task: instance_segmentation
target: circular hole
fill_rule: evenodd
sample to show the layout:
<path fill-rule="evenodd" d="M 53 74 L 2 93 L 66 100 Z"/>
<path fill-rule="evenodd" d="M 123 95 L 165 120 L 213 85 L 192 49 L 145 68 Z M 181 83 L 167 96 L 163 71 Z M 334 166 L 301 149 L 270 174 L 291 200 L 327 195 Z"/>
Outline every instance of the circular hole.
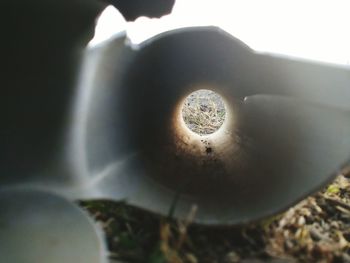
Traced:
<path fill-rule="evenodd" d="M 224 102 L 220 95 L 210 90 L 205 89 L 201 89 L 194 92 L 189 95 L 185 100 L 182 109 L 182 117 L 186 125 L 191 131 L 200 135 L 208 135 L 213 133 L 217 131 L 221 127 L 225 120 L 226 111 L 225 107 Z"/>

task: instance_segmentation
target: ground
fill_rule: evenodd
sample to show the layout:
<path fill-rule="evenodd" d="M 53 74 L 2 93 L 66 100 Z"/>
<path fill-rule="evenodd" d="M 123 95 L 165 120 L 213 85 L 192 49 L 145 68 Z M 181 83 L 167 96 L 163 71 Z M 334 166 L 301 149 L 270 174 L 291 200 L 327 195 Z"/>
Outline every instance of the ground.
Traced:
<path fill-rule="evenodd" d="M 179 221 L 172 218 L 159 216 L 125 204 L 107 201 L 85 201 L 79 202 L 96 220 L 104 229 L 111 258 L 117 262 L 174 263 L 230 263 L 239 262 L 248 263 L 271 262 L 275 263 L 282 262 L 350 262 L 350 170 L 342 173 L 326 188 L 302 201 L 282 214 L 251 224 L 238 227 L 207 227 L 194 224 L 195 210 L 189 212 L 187 221 Z M 186 101 L 183 111 L 183 117 L 190 129 L 201 134 L 210 134 L 220 127 L 225 117 L 225 111 L 224 104 L 215 93 L 203 91 L 198 94 L 194 94 Z"/>
<path fill-rule="evenodd" d="M 182 112 L 183 118 L 187 126 L 193 131 L 201 135 L 210 134 L 216 131 L 220 128 L 223 123 L 225 119 L 225 108 L 224 103 L 221 98 L 218 94 L 212 91 L 208 90 L 199 90 L 193 93 L 192 93 L 186 98 Z"/>

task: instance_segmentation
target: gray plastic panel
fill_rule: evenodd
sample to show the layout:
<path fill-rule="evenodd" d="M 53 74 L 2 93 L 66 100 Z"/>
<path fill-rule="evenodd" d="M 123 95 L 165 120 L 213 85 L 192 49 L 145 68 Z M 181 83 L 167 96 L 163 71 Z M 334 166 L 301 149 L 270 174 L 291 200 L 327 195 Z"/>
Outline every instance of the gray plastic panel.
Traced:
<path fill-rule="evenodd" d="M 93 224 L 91 219 L 75 205 L 61 197 L 49 193 L 27 190 L 11 189 L 13 190 L 0 191 L 0 248 L 1 262 L 14 263 L 75 263 L 79 262 L 90 263 L 106 263 L 104 242 L 99 231 Z"/>

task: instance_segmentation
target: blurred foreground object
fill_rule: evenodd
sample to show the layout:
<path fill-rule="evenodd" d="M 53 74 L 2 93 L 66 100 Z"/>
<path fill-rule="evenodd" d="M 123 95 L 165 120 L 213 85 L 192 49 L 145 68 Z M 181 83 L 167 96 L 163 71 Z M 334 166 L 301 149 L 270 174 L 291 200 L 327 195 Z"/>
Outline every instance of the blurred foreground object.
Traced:
<path fill-rule="evenodd" d="M 19 262 L 36 263 L 57 263 L 64 262 L 105 263 L 105 248 L 102 236 L 94 226 L 92 220 L 82 211 L 77 206 L 61 197 L 48 193 L 37 191 L 15 189 L 11 191 L 0 191 L 0 205 L 1 209 L 0 218 L 1 225 L 0 230 L 0 247 L 1 261 L 11 263 Z"/>

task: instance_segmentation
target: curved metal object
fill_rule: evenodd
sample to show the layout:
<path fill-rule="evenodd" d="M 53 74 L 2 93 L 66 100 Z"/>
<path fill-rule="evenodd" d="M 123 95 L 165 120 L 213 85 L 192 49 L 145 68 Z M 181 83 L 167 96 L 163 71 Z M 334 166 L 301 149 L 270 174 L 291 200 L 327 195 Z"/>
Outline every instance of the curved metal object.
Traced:
<path fill-rule="evenodd" d="M 0 190 L 0 246 L 1 262 L 8 262 L 47 263 L 59 263 L 63 262 L 72 263 L 80 262 L 93 263 L 107 263 L 105 252 L 104 243 L 101 233 L 97 230 L 89 217 L 75 205 L 63 198 L 53 194 L 44 192 L 22 189 Z"/>
<path fill-rule="evenodd" d="M 83 78 L 84 100 L 77 104 L 81 121 L 76 127 L 76 149 L 84 156 L 80 163 L 91 183 L 82 195 L 97 198 L 127 199 L 130 203 L 163 214 L 167 213 L 177 193 L 181 193 L 176 208 L 175 216 L 184 217 L 195 203 L 199 208 L 196 221 L 207 224 L 238 224 L 251 221 L 281 211 L 324 185 L 335 176 L 350 159 L 350 118 L 348 100 L 350 96 L 350 69 L 278 58 L 255 53 L 235 38 L 214 27 L 205 27 L 170 31 L 146 42 L 134 49 L 126 45 L 123 36 L 89 52 Z M 226 121 L 221 129 L 212 136 L 202 137 L 189 132 L 183 126 L 180 114 L 183 99 L 195 89 L 208 88 L 218 93 L 224 98 L 227 110 Z M 211 148 L 210 154 L 205 150 Z"/>
<path fill-rule="evenodd" d="M 2 34 L 6 40 L 1 42 L 2 64 L 0 107 L 0 255 L 3 262 L 72 262 L 105 263 L 104 244 L 97 230 L 86 215 L 69 201 L 50 192 L 54 192 L 72 200 L 78 198 L 108 198 L 116 200 L 125 199 L 130 203 L 166 215 L 176 199 L 175 217 L 185 217 L 193 204 L 199 205 L 196 222 L 208 224 L 241 224 L 281 211 L 321 187 L 335 176 L 350 160 L 350 69 L 289 59 L 256 53 L 235 38 L 214 27 L 181 29 L 162 34 L 136 47 L 130 46 L 124 35 L 86 52 L 78 88 L 75 81 L 80 68 L 81 53 L 93 33 L 94 21 L 105 5 L 93 0 L 71 0 L 61 1 L 33 0 L 1 3 L 0 23 L 5 26 Z M 180 115 L 182 102 L 186 95 L 202 87 L 213 89 L 224 97 L 227 110 L 226 121 L 221 130 L 212 136 L 202 137 L 190 133 L 184 126 Z M 136 13 L 132 9 L 123 16 L 134 18 Z"/>
<path fill-rule="evenodd" d="M 10 41 L 2 43 L 1 50 L 6 51 L 3 62 L 7 67 L 2 80 L 2 92 L 6 95 L 0 97 L 1 136 L 0 147 L 0 178 L 1 188 L 18 185 L 55 192 L 72 199 L 79 198 L 97 198 L 126 199 L 132 204 L 163 214 L 167 213 L 175 198 L 179 197 L 175 213 L 179 217 L 184 217 L 194 203 L 200 207 L 196 221 L 209 224 L 239 224 L 278 212 L 316 190 L 333 178 L 350 158 L 349 126 L 350 70 L 345 68 L 275 57 L 256 53 L 236 39 L 215 27 L 191 28 L 166 32 L 136 47 L 128 45 L 124 35 L 87 52 L 78 90 L 75 83 L 80 53 L 91 35 L 95 18 L 104 6 L 92 1 L 67 1 L 57 5 L 41 0 L 36 0 L 45 13 L 29 2 L 26 9 L 17 10 L 14 4 L 8 4 L 4 10 L 13 10 L 1 16 L 1 22 L 9 24 L 4 33 Z M 200 137 L 186 130 L 180 116 L 182 101 L 190 92 L 205 87 L 220 93 L 227 103 L 227 120 L 219 132 L 207 137 Z"/>

